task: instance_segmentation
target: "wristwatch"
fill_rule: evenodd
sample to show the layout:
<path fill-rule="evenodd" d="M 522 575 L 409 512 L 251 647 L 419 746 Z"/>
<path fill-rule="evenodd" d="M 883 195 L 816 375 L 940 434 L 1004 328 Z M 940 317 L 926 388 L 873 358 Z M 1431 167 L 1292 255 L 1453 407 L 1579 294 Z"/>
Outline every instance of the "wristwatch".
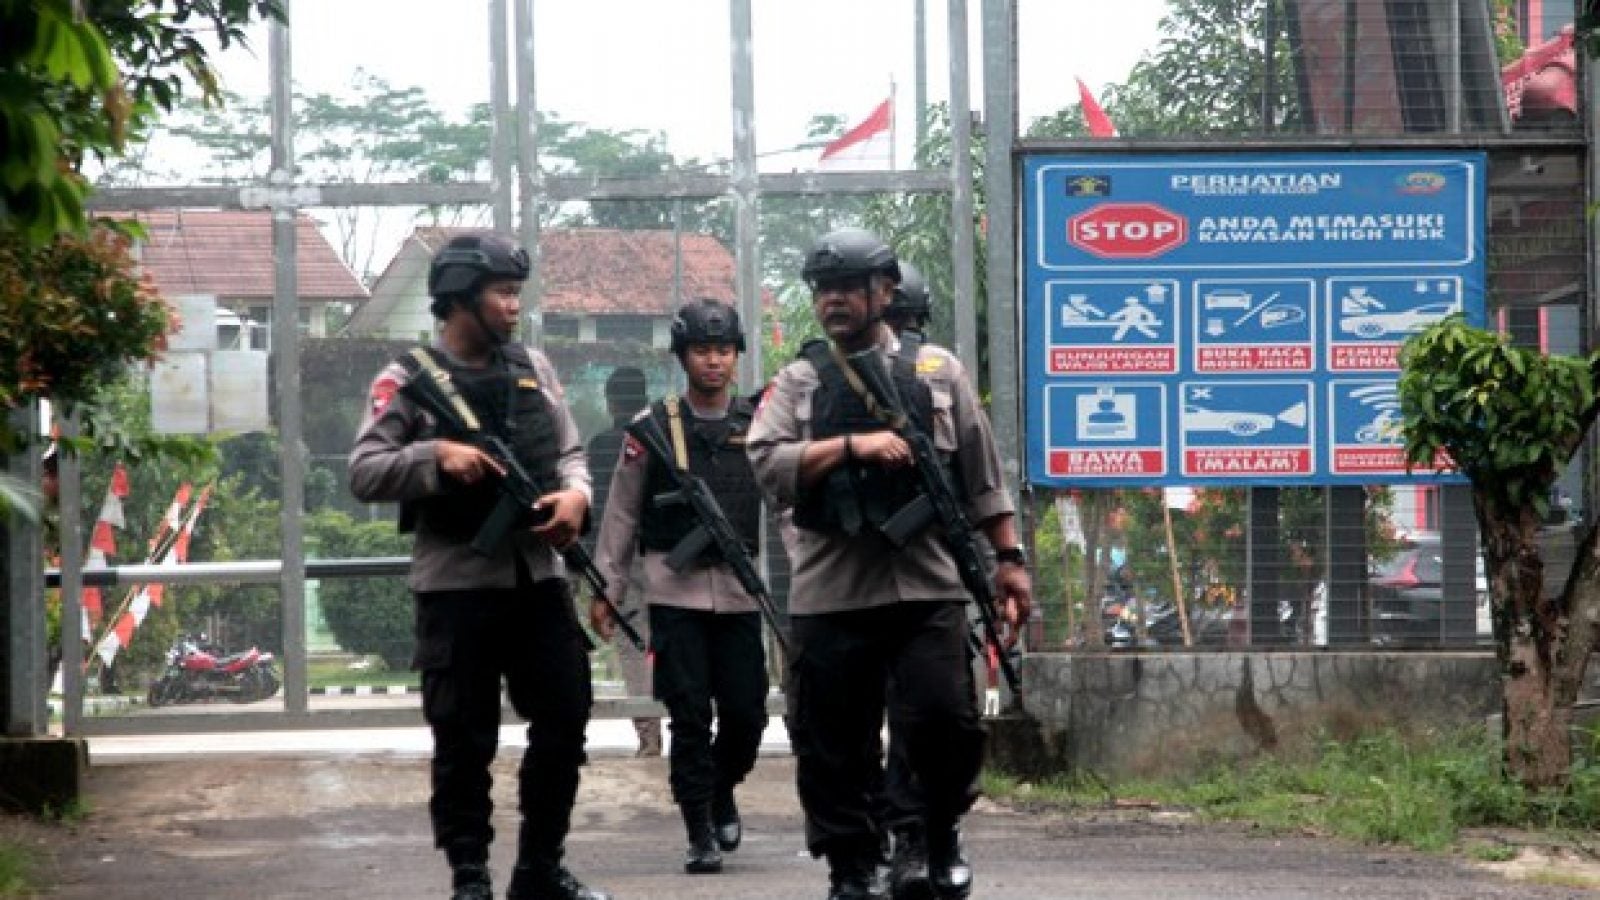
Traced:
<path fill-rule="evenodd" d="M 996 548 L 995 556 L 997 563 L 1008 563 L 1024 567 L 1028 564 L 1025 549 L 1020 545 L 1006 548 Z"/>

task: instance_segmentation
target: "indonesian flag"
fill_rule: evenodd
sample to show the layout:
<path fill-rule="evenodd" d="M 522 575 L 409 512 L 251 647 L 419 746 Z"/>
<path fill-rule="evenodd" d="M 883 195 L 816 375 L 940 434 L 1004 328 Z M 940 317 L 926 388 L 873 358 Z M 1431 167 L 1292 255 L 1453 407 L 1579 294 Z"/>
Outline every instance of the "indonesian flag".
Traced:
<path fill-rule="evenodd" d="M 171 563 L 185 561 L 188 543 L 196 522 L 210 496 L 211 486 L 205 486 L 192 508 L 185 514 L 193 489 L 187 481 L 180 485 L 173 500 L 150 541 L 147 562 Z M 120 649 L 128 646 L 134 633 L 147 616 L 151 607 L 161 605 L 164 595 L 164 584 L 151 584 L 132 587 L 126 599 L 117 609 L 114 624 L 102 637 L 94 650 L 105 665 L 111 665 Z M 105 553 L 115 551 L 101 549 L 100 523 L 97 523 L 95 541 L 90 553 L 90 565 L 98 559 L 103 566 Z M 120 489 L 123 497 L 128 492 L 125 474 L 120 481 L 113 475 L 113 492 Z M 86 623 L 89 604 L 86 596 L 85 601 Z M 96 593 L 96 606 L 100 606 L 100 598 Z"/>
<path fill-rule="evenodd" d="M 891 101 L 886 99 L 865 119 L 823 149 L 817 165 L 820 170 L 846 171 L 887 170 L 894 168 L 891 156 L 891 134 L 892 114 Z"/>
<path fill-rule="evenodd" d="M 1099 138 L 1117 137 L 1118 133 L 1115 126 L 1081 78 L 1076 79 L 1079 90 L 1081 107 L 1085 121 L 1091 136 Z"/>

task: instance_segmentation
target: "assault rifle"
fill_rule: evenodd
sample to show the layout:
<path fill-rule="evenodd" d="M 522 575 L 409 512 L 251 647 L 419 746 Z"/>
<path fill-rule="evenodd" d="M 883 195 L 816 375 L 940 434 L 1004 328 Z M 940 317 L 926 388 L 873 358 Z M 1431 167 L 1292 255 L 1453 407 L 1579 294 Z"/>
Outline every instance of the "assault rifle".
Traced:
<path fill-rule="evenodd" d="M 680 539 L 667 556 L 666 563 L 673 572 L 680 572 L 697 560 L 706 549 L 714 547 L 717 554 L 732 570 L 744 590 L 754 598 L 760 611 L 771 627 L 786 659 L 791 657 L 790 648 L 779 621 L 775 605 L 740 537 L 728 520 L 711 490 L 701 478 L 678 467 L 660 427 L 652 415 L 628 427 L 628 433 L 642 444 L 647 452 L 663 465 L 675 489 L 654 498 L 654 502 L 664 507 L 687 506 L 696 522 L 696 527 Z"/>
<path fill-rule="evenodd" d="M 547 520 L 551 514 L 548 510 L 535 511 L 535 503 L 549 491 L 523 468 L 503 439 L 466 420 L 432 374 L 424 369 L 409 379 L 401 392 L 451 430 L 492 458 L 503 470 L 498 501 L 473 538 L 471 548 L 481 556 L 492 556 L 503 543 L 512 529 L 531 514 L 535 525 Z M 590 586 L 593 594 L 604 604 L 630 643 L 640 652 L 646 652 L 645 642 L 629 621 L 631 614 L 624 615 L 607 596 L 608 583 L 583 545 L 575 540 L 561 553 L 569 567 L 579 571 Z"/>
<path fill-rule="evenodd" d="M 944 541 L 955 562 L 963 584 L 975 600 L 986 637 L 994 647 L 1001 670 L 1014 698 L 1022 697 L 1020 679 L 998 631 L 999 614 L 993 585 L 987 576 L 983 556 L 974 535 L 974 527 L 965 514 L 948 473 L 931 440 L 906 414 L 895 386 L 874 348 L 850 355 L 846 361 L 883 412 L 886 424 L 909 445 L 915 460 L 914 467 L 922 489 L 920 495 L 891 517 L 880 530 L 897 549 L 902 548 L 926 527 L 937 522 L 942 528 Z"/>

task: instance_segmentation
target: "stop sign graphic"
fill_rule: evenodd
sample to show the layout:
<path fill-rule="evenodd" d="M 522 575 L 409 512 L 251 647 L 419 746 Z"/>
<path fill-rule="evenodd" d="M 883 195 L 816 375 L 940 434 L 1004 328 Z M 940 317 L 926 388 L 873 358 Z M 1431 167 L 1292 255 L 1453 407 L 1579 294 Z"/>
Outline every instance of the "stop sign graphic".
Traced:
<path fill-rule="evenodd" d="M 1187 220 L 1183 217 L 1154 203 L 1102 203 L 1070 218 L 1067 223 L 1067 237 L 1070 244 L 1097 256 L 1114 259 L 1153 258 L 1185 243 L 1187 236 Z"/>

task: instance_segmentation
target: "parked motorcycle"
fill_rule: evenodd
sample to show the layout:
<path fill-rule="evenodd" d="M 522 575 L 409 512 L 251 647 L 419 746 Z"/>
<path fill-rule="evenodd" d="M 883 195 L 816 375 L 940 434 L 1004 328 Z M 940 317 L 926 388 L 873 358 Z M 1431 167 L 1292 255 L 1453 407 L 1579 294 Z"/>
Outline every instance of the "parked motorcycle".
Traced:
<path fill-rule="evenodd" d="M 149 706 L 158 707 L 173 703 L 194 702 L 225 698 L 237 703 L 253 702 L 273 696 L 281 685 L 273 654 L 262 652 L 255 646 L 244 652 L 226 655 L 200 635 L 182 635 L 169 648 L 166 670 L 150 687 L 147 698 Z"/>

